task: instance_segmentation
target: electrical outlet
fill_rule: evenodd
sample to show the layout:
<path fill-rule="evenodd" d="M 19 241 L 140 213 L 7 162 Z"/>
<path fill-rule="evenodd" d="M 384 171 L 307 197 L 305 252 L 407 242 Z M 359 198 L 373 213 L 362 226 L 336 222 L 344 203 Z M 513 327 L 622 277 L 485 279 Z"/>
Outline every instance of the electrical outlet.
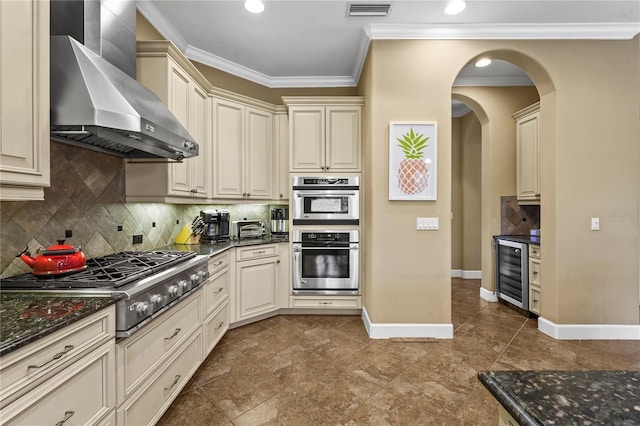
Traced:
<path fill-rule="evenodd" d="M 599 230 L 599 218 L 595 217 L 592 217 L 591 220 L 591 229 L 592 231 L 596 231 Z"/>
<path fill-rule="evenodd" d="M 72 238 L 73 232 L 72 234 L 72 230 L 65 230 L 65 238 Z"/>
<path fill-rule="evenodd" d="M 122 225 L 118 225 L 117 227 L 117 231 L 123 231 L 123 227 Z"/>
<path fill-rule="evenodd" d="M 139 235 L 133 235 L 133 244 L 141 244 L 143 241 L 143 235 L 141 234 Z"/>

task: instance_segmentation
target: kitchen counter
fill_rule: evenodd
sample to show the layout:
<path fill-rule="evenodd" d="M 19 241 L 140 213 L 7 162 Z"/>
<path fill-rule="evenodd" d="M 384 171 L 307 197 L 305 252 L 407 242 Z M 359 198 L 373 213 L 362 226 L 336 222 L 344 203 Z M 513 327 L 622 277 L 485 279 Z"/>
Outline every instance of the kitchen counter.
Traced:
<path fill-rule="evenodd" d="M 115 300 L 110 296 L 92 296 L 72 295 L 52 292 L 4 291 L 0 295 L 0 356 L 4 355 L 36 340 L 41 338 L 113 304 Z"/>
<path fill-rule="evenodd" d="M 285 243 L 289 243 L 288 239 L 265 237 L 266 238 L 253 239 L 233 240 L 225 242 L 210 244 L 197 244 L 191 245 L 175 244 L 164 247 L 168 250 L 187 251 L 193 251 L 200 255 L 206 255 L 212 257 L 224 251 L 234 247 L 239 247 L 255 245 L 272 244 L 284 242 Z"/>
<path fill-rule="evenodd" d="M 478 373 L 479 379 L 505 409 L 521 426 L 546 425 L 640 425 L 640 371 L 493 371 Z"/>
<path fill-rule="evenodd" d="M 517 242 L 529 244 L 540 245 L 541 243 L 540 236 L 520 235 L 497 235 L 492 238 L 497 239 L 501 239 L 503 240 Z"/>

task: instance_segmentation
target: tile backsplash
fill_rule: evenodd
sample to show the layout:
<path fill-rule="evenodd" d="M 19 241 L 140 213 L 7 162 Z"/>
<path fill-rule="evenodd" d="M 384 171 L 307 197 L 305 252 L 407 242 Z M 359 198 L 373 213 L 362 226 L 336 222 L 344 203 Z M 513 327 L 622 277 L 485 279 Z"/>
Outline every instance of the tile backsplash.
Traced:
<path fill-rule="evenodd" d="M 151 203 L 125 203 L 125 169 L 123 160 L 117 157 L 63 144 L 51 142 L 51 187 L 45 189 L 45 201 L 11 202 L 0 202 L 0 278 L 30 272 L 30 268 L 15 256 L 28 245 L 33 256 L 38 248 L 54 245 L 58 239 L 64 239 L 65 230 L 72 230 L 72 237 L 66 239 L 66 243 L 81 247 L 88 259 L 120 251 L 151 250 L 171 244 L 184 225 L 191 222 L 201 209 L 223 208 L 230 211 L 231 220 L 238 220 L 243 218 L 264 220 L 269 227 L 269 204 L 209 205 L 190 205 Z M 143 234 L 143 244 L 132 245 L 132 237 L 136 234 Z"/>
<path fill-rule="evenodd" d="M 501 213 L 501 235 L 528 235 L 532 229 L 540 229 L 540 205 L 518 205 L 516 196 L 502 196 L 500 209 Z"/>

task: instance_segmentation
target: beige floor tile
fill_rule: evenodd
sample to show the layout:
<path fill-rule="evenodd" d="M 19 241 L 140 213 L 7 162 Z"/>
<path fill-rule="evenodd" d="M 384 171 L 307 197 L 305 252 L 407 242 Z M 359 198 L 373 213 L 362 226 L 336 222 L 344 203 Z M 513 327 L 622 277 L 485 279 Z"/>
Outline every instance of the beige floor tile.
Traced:
<path fill-rule="evenodd" d="M 222 412 L 197 388 L 188 392 L 182 392 L 167 411 L 161 419 L 159 423 L 165 426 L 178 426 L 191 425 L 195 426 L 216 425 L 227 426 L 233 425 Z"/>

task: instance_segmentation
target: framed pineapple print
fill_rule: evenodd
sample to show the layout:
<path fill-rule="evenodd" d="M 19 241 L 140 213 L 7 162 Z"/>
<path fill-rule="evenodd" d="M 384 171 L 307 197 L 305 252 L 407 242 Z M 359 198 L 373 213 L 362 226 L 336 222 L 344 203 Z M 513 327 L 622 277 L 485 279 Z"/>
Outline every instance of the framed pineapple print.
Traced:
<path fill-rule="evenodd" d="M 389 200 L 436 200 L 437 192 L 437 122 L 432 121 L 416 122 L 400 122 L 394 121 L 389 123 Z"/>

